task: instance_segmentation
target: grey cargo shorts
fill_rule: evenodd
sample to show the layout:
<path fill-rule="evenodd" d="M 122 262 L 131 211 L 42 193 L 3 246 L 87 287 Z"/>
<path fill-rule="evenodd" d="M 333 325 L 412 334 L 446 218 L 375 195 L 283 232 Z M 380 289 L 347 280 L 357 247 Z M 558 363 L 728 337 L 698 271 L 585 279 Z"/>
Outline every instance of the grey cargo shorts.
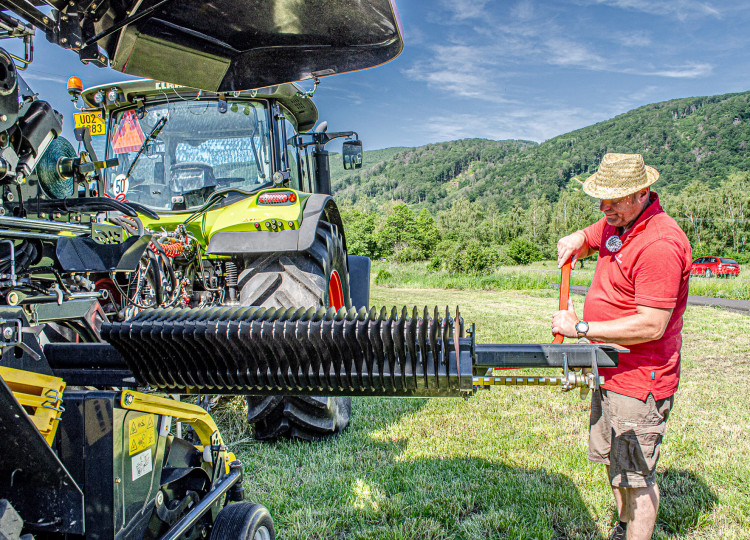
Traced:
<path fill-rule="evenodd" d="M 589 442 L 589 461 L 608 465 L 610 481 L 613 487 L 633 488 L 648 487 L 655 483 L 655 471 L 659 456 L 661 442 L 666 430 L 666 422 L 674 402 L 674 395 L 660 400 L 655 400 L 651 393 L 645 401 L 602 389 L 593 392 L 590 421 Z"/>

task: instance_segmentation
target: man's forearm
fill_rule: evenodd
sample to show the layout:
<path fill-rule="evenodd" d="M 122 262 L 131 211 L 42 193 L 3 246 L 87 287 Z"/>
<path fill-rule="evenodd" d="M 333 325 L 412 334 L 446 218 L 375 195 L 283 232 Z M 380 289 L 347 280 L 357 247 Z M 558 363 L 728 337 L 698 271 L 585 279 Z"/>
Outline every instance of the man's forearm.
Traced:
<path fill-rule="evenodd" d="M 578 259 L 583 259 L 593 255 L 597 250 L 590 247 L 588 243 L 587 238 L 583 230 L 579 230 L 575 233 L 581 235 L 583 239 L 583 245 L 579 254 Z"/>
<path fill-rule="evenodd" d="M 589 327 L 587 338 L 597 341 L 615 343 L 623 345 L 629 345 L 648 342 L 661 338 L 667 325 L 661 321 L 642 314 L 638 314 L 609 321 L 588 321 Z"/>

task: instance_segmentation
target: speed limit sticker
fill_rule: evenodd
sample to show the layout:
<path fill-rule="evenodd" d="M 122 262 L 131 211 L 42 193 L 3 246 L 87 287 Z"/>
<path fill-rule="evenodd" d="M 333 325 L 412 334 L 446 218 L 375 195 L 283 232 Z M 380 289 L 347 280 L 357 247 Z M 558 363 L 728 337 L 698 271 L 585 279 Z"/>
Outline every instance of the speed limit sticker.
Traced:
<path fill-rule="evenodd" d="M 128 177 L 124 174 L 117 174 L 112 181 L 111 191 L 114 198 L 120 200 L 124 200 L 129 188 L 129 181 Z"/>

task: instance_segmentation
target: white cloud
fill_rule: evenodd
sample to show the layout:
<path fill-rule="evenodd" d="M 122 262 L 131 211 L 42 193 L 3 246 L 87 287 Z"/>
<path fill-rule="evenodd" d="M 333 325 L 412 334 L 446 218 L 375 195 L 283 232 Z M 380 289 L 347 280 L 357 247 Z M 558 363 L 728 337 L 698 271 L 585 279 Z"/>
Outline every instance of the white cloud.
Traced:
<path fill-rule="evenodd" d="M 642 70 L 638 69 L 629 69 L 623 70 L 623 73 L 650 76 L 657 76 L 671 78 L 693 78 L 706 77 L 712 73 L 713 69 L 712 64 L 702 63 L 697 64 L 688 64 L 681 66 L 676 66 Z"/>
<path fill-rule="evenodd" d="M 482 18 L 485 14 L 484 8 L 488 0 L 441 0 L 441 4 L 444 8 L 453 13 L 455 21 L 464 21 L 469 19 Z"/>
<path fill-rule="evenodd" d="M 535 16 L 535 11 L 533 3 L 529 0 L 523 0 L 511 8 L 511 16 L 519 20 L 524 21 L 530 20 Z"/>
<path fill-rule="evenodd" d="M 708 16 L 718 18 L 722 17 L 721 11 L 711 3 L 694 0 L 593 0 L 597 4 L 601 4 L 619 8 L 631 11 L 637 11 L 649 14 L 663 16 L 674 16 L 681 20 L 693 17 L 699 17 Z"/>
<path fill-rule="evenodd" d="M 554 65 L 583 67 L 596 70 L 604 69 L 607 63 L 601 56 L 593 52 L 583 45 L 562 37 L 555 37 L 546 41 L 546 46 L 548 50 L 549 54 L 547 62 Z"/>
<path fill-rule="evenodd" d="M 402 71 L 409 79 L 426 82 L 429 87 L 447 92 L 462 97 L 481 99 L 486 101 L 499 102 L 507 102 L 496 90 L 500 83 L 501 75 L 496 68 L 495 52 L 492 48 L 476 47 L 456 44 L 454 45 L 436 45 L 431 48 L 432 57 L 425 61 L 421 61 Z"/>
<path fill-rule="evenodd" d="M 649 47 L 653 45 L 653 40 L 647 32 L 643 31 L 636 31 L 634 32 L 614 32 L 610 34 L 610 37 L 614 42 L 627 47 Z"/>
<path fill-rule="evenodd" d="M 607 112 L 598 112 L 577 108 L 569 108 L 552 106 L 543 108 L 515 106 L 489 115 L 458 114 L 435 115 L 425 119 L 422 123 L 415 126 L 416 130 L 424 134 L 429 140 L 442 141 L 474 137 L 498 140 L 509 139 L 522 139 L 540 142 L 559 135 L 611 117 Z"/>
<path fill-rule="evenodd" d="M 67 84 L 67 78 L 63 76 L 59 75 L 50 74 L 28 71 L 24 71 L 26 72 L 22 72 L 22 78 L 27 81 L 36 81 L 41 82 L 43 81 L 64 84 Z"/>

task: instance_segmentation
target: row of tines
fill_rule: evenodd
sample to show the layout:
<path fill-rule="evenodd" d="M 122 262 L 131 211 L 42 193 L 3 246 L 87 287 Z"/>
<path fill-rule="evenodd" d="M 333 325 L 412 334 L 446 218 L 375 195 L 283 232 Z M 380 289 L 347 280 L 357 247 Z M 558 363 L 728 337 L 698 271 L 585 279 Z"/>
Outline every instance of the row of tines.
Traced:
<path fill-rule="evenodd" d="M 102 334 L 122 355 L 139 382 L 165 390 L 189 388 L 206 393 L 250 393 L 254 391 L 313 391 L 381 395 L 408 393 L 417 390 L 459 390 L 461 367 L 456 345 L 464 335 L 464 323 L 457 308 L 452 317 L 447 307 L 442 318 L 436 306 L 430 315 L 426 306 L 421 314 L 415 306 L 409 315 L 407 310 L 366 309 L 302 308 L 223 307 L 199 309 L 157 309 L 145 311 L 128 321 L 104 325 Z"/>

